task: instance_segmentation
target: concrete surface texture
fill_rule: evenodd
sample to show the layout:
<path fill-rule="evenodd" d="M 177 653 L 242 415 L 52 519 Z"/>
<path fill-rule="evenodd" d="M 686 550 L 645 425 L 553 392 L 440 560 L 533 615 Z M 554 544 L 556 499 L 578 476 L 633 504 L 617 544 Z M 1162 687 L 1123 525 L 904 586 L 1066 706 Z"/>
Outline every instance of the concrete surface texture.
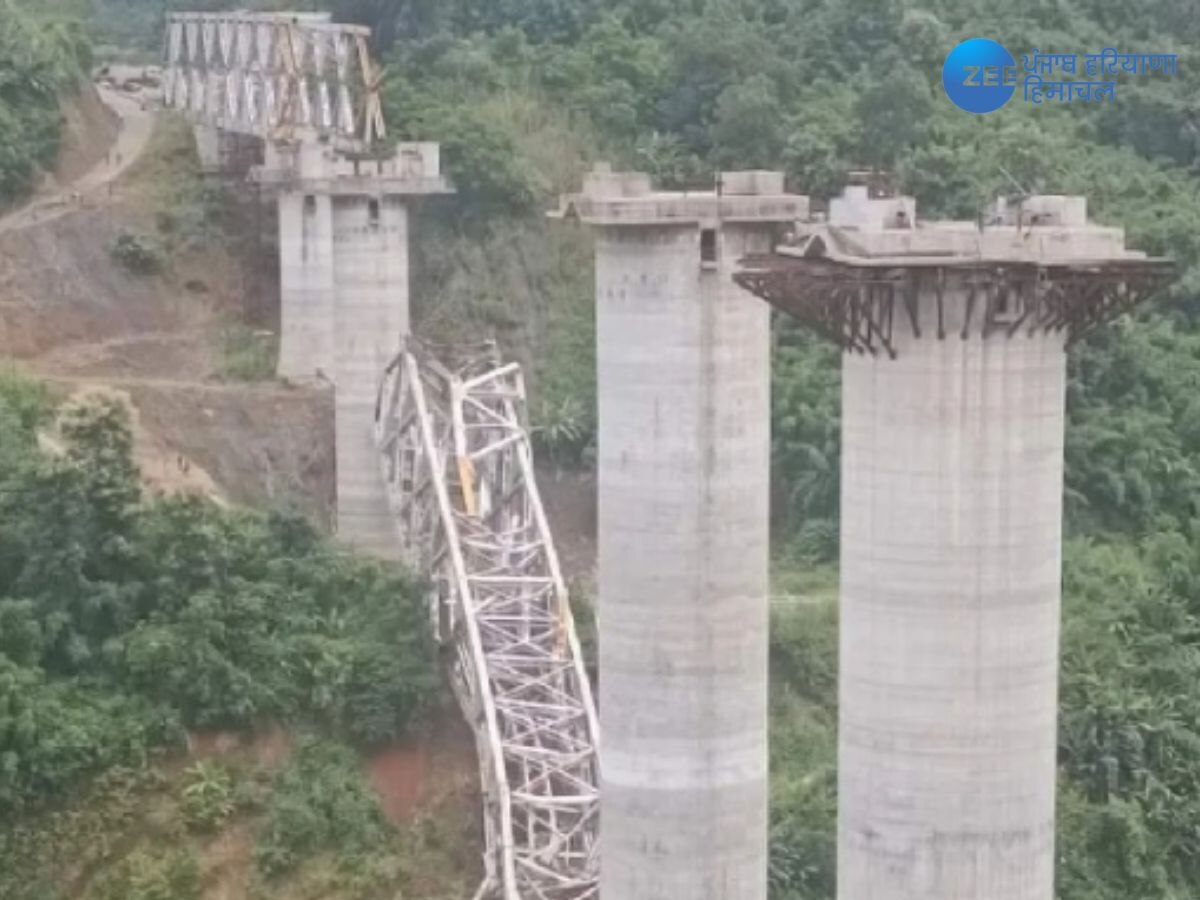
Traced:
<path fill-rule="evenodd" d="M 279 353 L 277 371 L 278 377 L 299 380 L 320 376 L 332 381 L 334 377 L 334 335 L 335 325 L 334 254 L 332 198 L 329 194 L 309 194 L 301 190 L 280 191 L 277 201 L 278 207 L 281 300 Z"/>
<path fill-rule="evenodd" d="M 379 199 L 352 196 L 333 198 L 336 302 L 334 369 L 336 408 L 337 484 L 337 526 L 339 539 L 358 548 L 385 558 L 394 558 L 397 548 L 395 528 L 380 476 L 379 452 L 375 443 L 374 425 L 377 394 L 383 371 L 399 350 L 399 337 L 409 332 L 408 212 L 403 197 L 390 196 Z"/>
<path fill-rule="evenodd" d="M 845 900 L 1051 900 L 1053 893 L 1057 670 L 1059 628 L 1065 363 L 1062 334 L 958 340 L 963 297 L 950 292 L 947 340 L 914 338 L 904 322 L 896 330 L 897 360 L 846 353 L 843 362 L 839 800 L 839 897 Z M 923 297 L 925 322 L 935 316 L 931 297 Z"/>
<path fill-rule="evenodd" d="M 795 218 L 805 199 L 782 195 L 782 179 L 758 172 L 770 193 L 736 197 L 741 221 L 722 221 L 723 198 L 714 194 L 651 194 L 645 176 L 600 172 L 590 177 L 584 194 L 565 199 L 561 214 L 597 226 L 596 263 L 599 425 L 599 590 L 602 841 L 601 897 L 605 900 L 765 900 L 767 870 L 767 650 L 769 419 L 769 312 L 732 283 L 731 274 L 742 254 L 770 250 L 775 225 Z M 735 176 L 726 180 L 756 188 L 755 178 Z"/>
<path fill-rule="evenodd" d="M 1057 682 L 1059 638 L 1065 374 L 1064 335 L 1056 332 L 997 329 L 986 337 L 975 324 L 962 339 L 967 275 L 950 274 L 945 293 L 947 339 L 914 336 L 906 316 L 896 316 L 896 357 L 846 354 L 843 359 L 838 894 L 841 900 L 1044 900 L 1053 899 Z M 1081 198 L 1033 198 L 1039 224 L 1018 229 L 1005 210 L 997 211 L 995 237 L 975 235 L 971 248 L 956 244 L 973 229 L 932 226 L 916 237 L 895 199 L 869 200 L 864 194 L 832 209 L 831 227 L 849 227 L 845 237 L 866 256 L 893 255 L 915 241 L 973 255 L 1071 258 L 1124 257 L 1123 238 L 1114 240 L 1113 229 L 1089 229 Z M 933 291 L 919 297 L 921 321 L 937 319 Z M 861 207 L 876 203 L 890 205 L 883 217 Z"/>

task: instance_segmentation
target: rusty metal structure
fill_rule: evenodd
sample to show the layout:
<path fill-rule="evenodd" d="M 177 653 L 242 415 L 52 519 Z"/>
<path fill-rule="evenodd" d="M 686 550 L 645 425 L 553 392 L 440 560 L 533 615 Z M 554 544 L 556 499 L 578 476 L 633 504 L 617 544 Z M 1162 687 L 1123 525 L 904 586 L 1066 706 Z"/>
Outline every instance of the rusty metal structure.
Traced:
<path fill-rule="evenodd" d="M 332 23 L 328 14 L 231 12 L 223 13 L 186 12 L 170 15 L 167 26 L 164 101 L 167 107 L 184 111 L 225 131 L 275 141 L 299 140 L 311 136 L 330 139 L 346 150 L 368 147 L 387 135 L 379 95 L 381 71 L 369 54 L 370 28 Z"/>
<path fill-rule="evenodd" d="M 480 764 L 486 840 L 485 880 L 475 897 L 509 900 L 587 900 L 598 896 L 599 842 L 598 726 L 595 707 L 547 518 L 537 488 L 525 415 L 525 390 L 519 365 L 501 364 L 492 345 L 446 353 L 447 365 L 410 337 L 385 373 L 376 414 L 376 434 L 386 489 L 406 562 L 431 576 L 430 612 L 435 632 L 449 653 L 452 683 L 464 715 L 474 730 Z"/>
<path fill-rule="evenodd" d="M 1111 260 L 1047 262 L 1004 262 L 964 259 L 894 258 L 846 258 L 835 254 L 811 257 L 774 254 L 747 257 L 734 279 L 740 285 L 845 350 L 857 353 L 896 355 L 893 334 L 897 317 L 904 317 L 914 336 L 931 335 L 937 338 L 1028 334 L 1063 331 L 1068 347 L 1114 317 L 1130 311 L 1164 288 L 1174 277 L 1174 266 L 1167 260 Z M 964 304 L 952 336 L 948 331 L 947 303 Z M 952 275 L 968 286 L 964 297 L 949 298 L 946 289 Z M 918 300 L 923 294 L 934 297 L 932 314 L 924 313 Z"/>

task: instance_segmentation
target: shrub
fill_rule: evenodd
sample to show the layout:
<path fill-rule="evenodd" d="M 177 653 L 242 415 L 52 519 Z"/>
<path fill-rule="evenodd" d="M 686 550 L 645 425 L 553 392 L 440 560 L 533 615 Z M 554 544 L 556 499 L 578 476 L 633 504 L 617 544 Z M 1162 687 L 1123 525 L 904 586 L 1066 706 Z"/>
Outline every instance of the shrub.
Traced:
<path fill-rule="evenodd" d="M 322 851 L 335 851 L 341 863 L 350 871 L 375 871 L 386 877 L 394 874 L 394 865 L 387 865 L 394 837 L 392 829 L 379 807 L 375 795 L 363 779 L 356 755 L 345 746 L 311 739 L 299 747 L 292 760 L 277 778 L 267 805 L 267 820 L 257 844 L 257 863 L 261 872 L 268 877 L 277 877 L 294 869 L 306 858 Z"/>
<path fill-rule="evenodd" d="M 142 851 L 137 851 L 101 878 L 94 892 L 98 900 L 200 900 L 201 888 L 199 867 L 193 855 L 186 851 L 178 850 L 159 857 Z"/>
<path fill-rule="evenodd" d="M 180 810 L 188 826 L 194 830 L 210 832 L 216 830 L 234 811 L 236 806 L 234 780 L 229 770 L 217 763 L 209 761 L 199 761 L 186 770 L 180 798 Z"/>
<path fill-rule="evenodd" d="M 110 254 L 117 263 L 133 274 L 142 275 L 156 274 L 165 267 L 165 254 L 160 242 L 153 237 L 122 230 L 110 248 Z"/>

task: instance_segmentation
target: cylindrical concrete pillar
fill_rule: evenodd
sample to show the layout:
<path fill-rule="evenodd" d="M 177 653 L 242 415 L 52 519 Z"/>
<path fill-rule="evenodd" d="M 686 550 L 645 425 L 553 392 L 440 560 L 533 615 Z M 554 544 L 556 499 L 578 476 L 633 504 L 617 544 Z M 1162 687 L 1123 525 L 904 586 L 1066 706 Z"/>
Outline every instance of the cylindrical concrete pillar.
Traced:
<path fill-rule="evenodd" d="M 329 193 L 310 193 L 292 190 L 281 192 L 278 197 L 281 307 L 280 314 L 280 341 L 277 371 L 281 378 L 304 379 L 320 375 L 332 381 L 334 374 L 334 273 L 332 201 Z"/>
<path fill-rule="evenodd" d="M 961 339 L 967 300 L 952 278 L 944 295 L 945 339 L 932 333 L 938 314 L 932 292 L 919 298 L 923 336 L 914 336 L 908 316 L 897 311 L 892 339 L 898 356 L 845 354 L 843 367 L 838 895 L 841 900 L 1049 900 L 1053 897 L 1057 677 L 1060 599 L 1065 360 L 1062 333 L 998 328 L 985 337 L 976 322 Z"/>
<path fill-rule="evenodd" d="M 768 228 L 727 226 L 719 230 L 720 263 L 707 269 L 701 262 L 701 231 L 693 224 L 680 227 L 625 227 L 600 230 L 596 255 L 599 422 L 599 595 L 603 866 L 601 896 L 606 900 L 763 900 L 767 867 L 767 632 L 769 421 L 769 311 L 732 284 L 728 265 L 746 252 L 770 249 Z"/>
<path fill-rule="evenodd" d="M 337 533 L 344 543 L 389 559 L 397 554 L 396 527 L 380 482 L 378 451 L 375 445 L 374 424 L 378 389 L 385 368 L 399 350 L 401 336 L 409 332 L 408 213 L 402 196 L 374 197 L 349 195 L 333 197 L 333 247 L 336 306 L 335 414 L 337 483 Z"/>
<path fill-rule="evenodd" d="M 583 193 L 565 198 L 559 216 L 583 221 L 596 229 L 599 603 L 602 900 L 766 900 L 768 841 L 767 669 L 769 462 L 769 311 L 731 280 L 743 256 L 770 251 L 775 230 L 807 213 L 807 198 L 784 193 L 782 174 L 769 172 L 724 173 L 718 192 L 656 193 L 643 173 L 615 173 L 602 165 L 586 178 Z"/>

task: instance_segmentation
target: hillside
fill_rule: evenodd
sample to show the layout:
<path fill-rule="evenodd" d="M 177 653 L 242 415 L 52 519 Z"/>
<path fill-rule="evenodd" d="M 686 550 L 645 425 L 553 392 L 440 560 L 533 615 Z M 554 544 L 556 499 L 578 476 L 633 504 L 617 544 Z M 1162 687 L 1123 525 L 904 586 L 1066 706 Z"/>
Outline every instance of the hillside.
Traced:
<path fill-rule="evenodd" d="M 1200 881 L 1200 536 L 1197 519 L 1200 496 L 1200 107 L 1200 23 L 1191 0 L 992 0 L 804 0 L 504 0 L 335 0 L 322 6 L 375 27 L 388 62 L 387 116 L 398 135 L 441 141 L 458 197 L 420 210 L 414 241 L 416 330 L 435 339 L 495 334 L 530 370 L 539 450 L 561 478 L 576 571 L 589 571 L 589 477 L 595 434 L 591 253 L 586 234 L 550 226 L 541 214 L 598 159 L 648 171 L 664 186 L 708 185 L 718 167 L 777 167 L 820 202 L 855 168 L 887 169 L 927 214 L 972 218 L 999 192 L 1085 193 L 1098 219 L 1127 227 L 1132 245 L 1177 258 L 1183 277 L 1167 297 L 1072 350 L 1068 410 L 1058 889 L 1060 900 L 1185 900 Z M 70 857 L 111 826 L 86 822 L 56 845 L 33 812 L 3 838 L 25 864 L 20 881 L 52 872 L 46 897 L 228 897 L 232 882 L 277 896 L 340 896 L 321 878 L 345 865 L 379 880 L 340 886 L 367 896 L 460 897 L 452 877 L 433 888 L 413 879 L 412 852 L 434 872 L 462 874 L 475 860 L 467 757 L 446 778 L 459 792 L 443 818 L 436 802 L 388 832 L 342 748 L 312 750 L 344 805 L 309 815 L 318 797 L 299 788 L 307 753 L 261 767 L 259 741 L 244 739 L 210 771 L 183 760 L 184 733 L 215 724 L 243 735 L 282 719 L 291 737 L 314 727 L 337 745 L 346 741 L 346 695 L 326 697 L 317 685 L 341 688 L 362 653 L 336 578 L 364 579 L 391 600 L 414 591 L 327 555 L 323 542 L 292 520 L 147 497 L 135 505 L 136 578 L 119 573 L 93 532 L 78 537 L 83 562 L 0 569 L 0 773 L 0 802 L 56 803 L 80 783 L 120 794 L 110 808 L 135 832 L 81 863 L 57 868 L 13 837 Z M 261 378 L 271 351 L 241 328 L 237 260 L 203 224 L 211 197 L 167 194 L 154 168 L 187 154 L 169 124 L 115 203 L 0 240 L 1 281 L 21 290 L 20 310 L 0 305 L 0 334 L 28 369 L 64 384 L 106 382 L 128 392 L 150 432 L 153 459 L 186 459 L 208 475 L 224 503 L 275 508 L 282 497 L 318 521 L 328 502 L 327 400 L 272 383 L 237 386 L 228 366 Z M 778 320 L 774 327 L 775 564 L 772 644 L 773 900 L 827 900 L 834 896 L 839 378 L 836 353 Z M 149 629 L 191 627 L 236 580 L 229 629 L 264 613 L 255 597 L 297 591 L 308 607 L 279 646 L 311 690 L 279 707 L 246 704 L 230 712 L 151 692 L 129 664 L 129 644 Z M 985 117 L 967 116 L 947 103 L 938 80 L 946 50 L 979 33 L 1018 47 L 1087 52 L 1111 45 L 1180 54 L 1179 77 L 1124 84 L 1119 104 L 1010 107 Z M 23 421 L 15 447 L 0 441 L 0 485 L 38 476 L 40 504 L 60 518 L 4 529 L 4 541 L 44 532 L 50 547 L 72 532 L 59 500 L 102 502 L 112 489 L 85 453 L 62 462 L 33 446 L 49 414 L 19 381 L 7 383 L 0 412 Z M 81 696 L 135 707 L 139 745 L 114 748 L 83 719 L 66 739 L 20 702 L 33 685 L 77 710 Z M 262 664 L 215 640 L 198 659 L 150 657 L 166 676 L 175 670 L 254 683 Z M 104 39 L 153 46 L 159 5 L 146 0 L 101 0 Z M 107 252 L 122 233 L 166 243 L 172 267 L 134 278 Z M 27 191 L 53 157 L 56 139 L 18 148 L 19 166 L 0 164 L 0 193 Z M 151 565 L 175 526 L 211 535 L 205 555 Z M 279 842 L 333 864 L 269 880 Z M 37 119 L 46 95 L 0 93 L 0 114 Z M 29 611 L 63 592 L 74 599 L 70 629 Z M 284 808 L 312 830 L 298 836 L 273 829 L 273 811 Z M 319 561 L 294 571 L 296 539 Z M 91 778 L 117 761 L 138 773 Z M 254 535 L 253 554 L 236 550 L 242 528 Z M 315 435 L 316 450 L 296 452 L 297 435 Z M 161 211 L 187 213 L 161 229 Z M 81 818 L 86 801 L 57 807 Z"/>
<path fill-rule="evenodd" d="M 0 219 L 0 712 L 0 893 L 6 900 L 285 897 L 458 897 L 478 883 L 477 788 L 472 739 L 440 691 L 414 585 L 376 567 L 343 558 L 320 535 L 332 506 L 332 411 L 329 391 L 273 383 L 273 342 L 256 321 L 241 220 L 224 212 L 229 187 L 202 179 L 187 125 L 146 111 L 139 99 L 83 81 L 81 70 L 44 99 L 62 113 L 52 152 L 28 157 L 28 174 Z M 42 21 L 32 16 L 21 23 L 36 37 Z M 373 592 L 387 610 L 360 605 Z"/>

